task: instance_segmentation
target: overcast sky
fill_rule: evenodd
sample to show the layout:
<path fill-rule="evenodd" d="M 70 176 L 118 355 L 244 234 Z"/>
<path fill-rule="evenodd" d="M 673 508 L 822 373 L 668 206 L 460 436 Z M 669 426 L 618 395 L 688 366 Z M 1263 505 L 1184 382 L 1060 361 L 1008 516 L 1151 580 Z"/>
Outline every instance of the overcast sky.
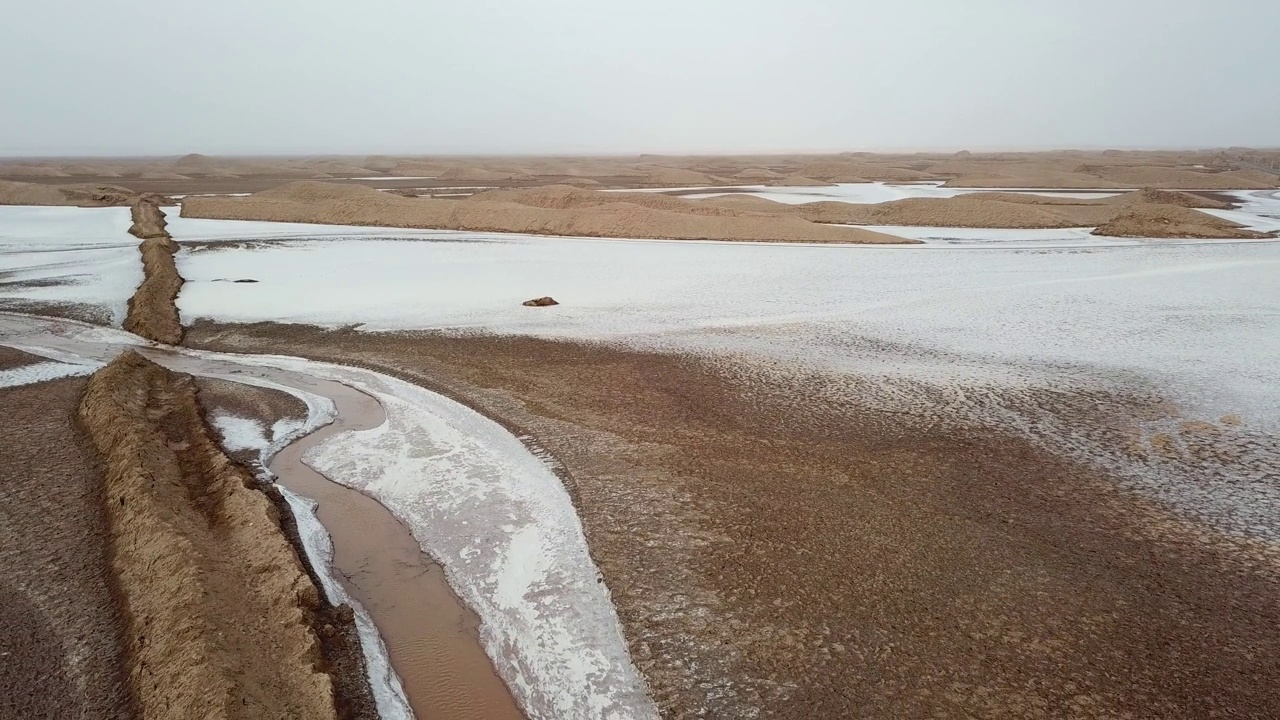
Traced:
<path fill-rule="evenodd" d="M 643 0 L 340 0 L 205 0 L 201 2 L 6 1 L 0 38 L 0 155 L 58 154 L 587 152 L 592 153 L 1052 147 L 1280 146 L 1280 0 L 1179 1 L 1175 0 Z"/>

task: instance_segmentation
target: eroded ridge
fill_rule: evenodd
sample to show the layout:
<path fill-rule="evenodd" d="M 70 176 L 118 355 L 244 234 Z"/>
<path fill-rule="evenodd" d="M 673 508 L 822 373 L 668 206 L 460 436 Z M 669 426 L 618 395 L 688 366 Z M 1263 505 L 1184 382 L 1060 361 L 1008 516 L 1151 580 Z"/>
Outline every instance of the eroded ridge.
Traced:
<path fill-rule="evenodd" d="M 78 414 L 103 459 L 111 561 L 125 608 L 129 681 L 143 718 L 336 718 L 334 688 L 313 623 L 325 603 L 281 529 L 278 512 L 266 495 L 252 488 L 253 478 L 219 449 L 203 419 L 192 378 L 161 367 L 128 350 L 90 378 Z"/>
<path fill-rule="evenodd" d="M 165 216 L 155 198 L 142 198 L 131 206 L 132 223 L 129 232 L 142 239 L 139 249 L 142 256 L 144 279 L 128 302 L 128 309 L 123 329 L 153 341 L 174 345 L 182 341 L 183 328 L 175 302 L 184 281 L 177 269 L 174 256 L 179 247 L 167 232 Z"/>

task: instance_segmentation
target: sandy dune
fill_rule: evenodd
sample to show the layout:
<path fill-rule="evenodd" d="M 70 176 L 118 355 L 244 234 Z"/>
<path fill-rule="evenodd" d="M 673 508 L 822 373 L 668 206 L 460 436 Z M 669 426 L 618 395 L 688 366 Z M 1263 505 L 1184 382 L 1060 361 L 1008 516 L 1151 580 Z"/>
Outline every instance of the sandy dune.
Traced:
<path fill-rule="evenodd" d="M 1043 228 L 1100 227 L 1094 234 L 1162 238 L 1261 238 L 1266 234 L 1244 230 L 1238 224 L 1198 212 L 1192 208 L 1229 209 L 1231 203 L 1189 193 L 1148 189 L 1099 200 L 1088 200 L 1007 193 L 976 193 L 947 198 L 909 198 L 874 204 L 859 204 L 829 201 L 789 205 L 754 196 L 737 194 L 714 197 L 700 202 L 728 209 L 792 215 L 812 222 L 860 225 L 883 225 L 988 228 Z M 1119 218 L 1125 218 L 1121 224 L 1111 225 Z"/>
<path fill-rule="evenodd" d="M 466 201 L 398 197 L 361 186 L 301 181 L 246 197 L 192 197 L 183 202 L 182 217 L 321 223 L 596 237 L 830 243 L 903 243 L 901 238 L 860 229 L 826 226 L 799 218 L 717 208 L 674 198 L 607 193 L 562 186 L 481 196 Z"/>
<path fill-rule="evenodd" d="M 64 183 L 68 177 L 90 178 L 156 192 L 231 192 L 259 190 L 294 179 L 369 178 L 390 183 L 399 178 L 426 178 L 442 184 L 483 184 L 520 187 L 556 183 L 568 178 L 588 178 L 610 187 L 716 186 L 737 183 L 795 185 L 829 182 L 887 181 L 892 182 L 944 181 L 951 187 L 1024 188 L 1075 188 L 1254 189 L 1275 187 L 1280 181 L 1280 152 L 1240 148 L 1184 151 L 1085 151 L 969 153 L 873 153 L 688 156 L 411 156 L 213 157 L 194 153 L 178 158 L 80 158 L 0 161 L 0 178 Z M 215 181 L 243 177 L 247 182 L 237 191 Z"/>
<path fill-rule="evenodd" d="M 97 207 L 123 205 L 129 204 L 139 194 L 127 188 L 113 185 L 76 184 L 72 185 L 51 185 L 0 180 L 0 205 L 48 205 Z"/>
<path fill-rule="evenodd" d="M 1094 231 L 1094 235 L 1120 237 L 1171 238 L 1227 238 L 1250 239 L 1269 237 L 1265 234 L 1245 229 L 1238 224 L 1188 208 L 1170 205 L 1136 204 L 1127 207 L 1120 213 Z"/>

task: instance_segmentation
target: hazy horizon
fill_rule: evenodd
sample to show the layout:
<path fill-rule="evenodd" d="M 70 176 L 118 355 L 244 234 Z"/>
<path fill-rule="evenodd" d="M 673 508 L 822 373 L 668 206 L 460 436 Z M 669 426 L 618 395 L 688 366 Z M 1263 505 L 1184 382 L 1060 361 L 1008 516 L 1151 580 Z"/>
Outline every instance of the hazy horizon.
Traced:
<path fill-rule="evenodd" d="M 1280 94 L 1270 76 L 1280 64 L 1280 46 L 1250 29 L 1280 27 L 1280 3 L 1233 2 L 1233 11 L 1144 0 L 1029 4 L 987 0 L 962 4 L 935 0 L 901 4 L 804 0 L 784 5 L 748 0 L 677 3 L 666 0 L 616 7 L 576 0 L 506 3 L 491 0 L 443 5 L 396 0 L 360 7 L 324 0 L 307 4 L 305 12 L 241 0 L 192 7 L 136 0 L 126 8 L 76 1 L 24 6 L 0 30 L 0 60 L 15 70 L 0 78 L 0 156 L 341 155 L 388 154 L 479 155 L 589 154 L 593 155 L 1075 149 L 1169 149 L 1280 146 Z"/>

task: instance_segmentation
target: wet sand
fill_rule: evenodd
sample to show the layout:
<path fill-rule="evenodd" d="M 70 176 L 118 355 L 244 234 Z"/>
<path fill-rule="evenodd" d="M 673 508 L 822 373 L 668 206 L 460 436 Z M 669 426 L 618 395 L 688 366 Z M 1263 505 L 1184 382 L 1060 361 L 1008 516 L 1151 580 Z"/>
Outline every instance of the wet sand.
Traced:
<path fill-rule="evenodd" d="M 595 559 L 610 586 L 633 655 L 666 717 L 954 717 L 1267 717 L 1280 703 L 1280 592 L 1273 555 L 1239 552 L 1208 528 L 1188 523 L 1125 491 L 1100 470 L 1052 454 L 1018 434 L 937 422 L 947 399 L 888 410 L 859 403 L 855 392 L 832 399 L 831 378 L 813 377 L 792 386 L 743 364 L 531 339 L 361 333 L 269 324 L 236 327 L 197 323 L 187 342 L 212 349 L 290 353 L 384 370 L 463 400 L 552 453 L 572 491 Z M 1056 398 L 1027 398 L 1059 409 L 1070 426 L 1089 427 L 1108 400 L 1063 390 Z"/>

